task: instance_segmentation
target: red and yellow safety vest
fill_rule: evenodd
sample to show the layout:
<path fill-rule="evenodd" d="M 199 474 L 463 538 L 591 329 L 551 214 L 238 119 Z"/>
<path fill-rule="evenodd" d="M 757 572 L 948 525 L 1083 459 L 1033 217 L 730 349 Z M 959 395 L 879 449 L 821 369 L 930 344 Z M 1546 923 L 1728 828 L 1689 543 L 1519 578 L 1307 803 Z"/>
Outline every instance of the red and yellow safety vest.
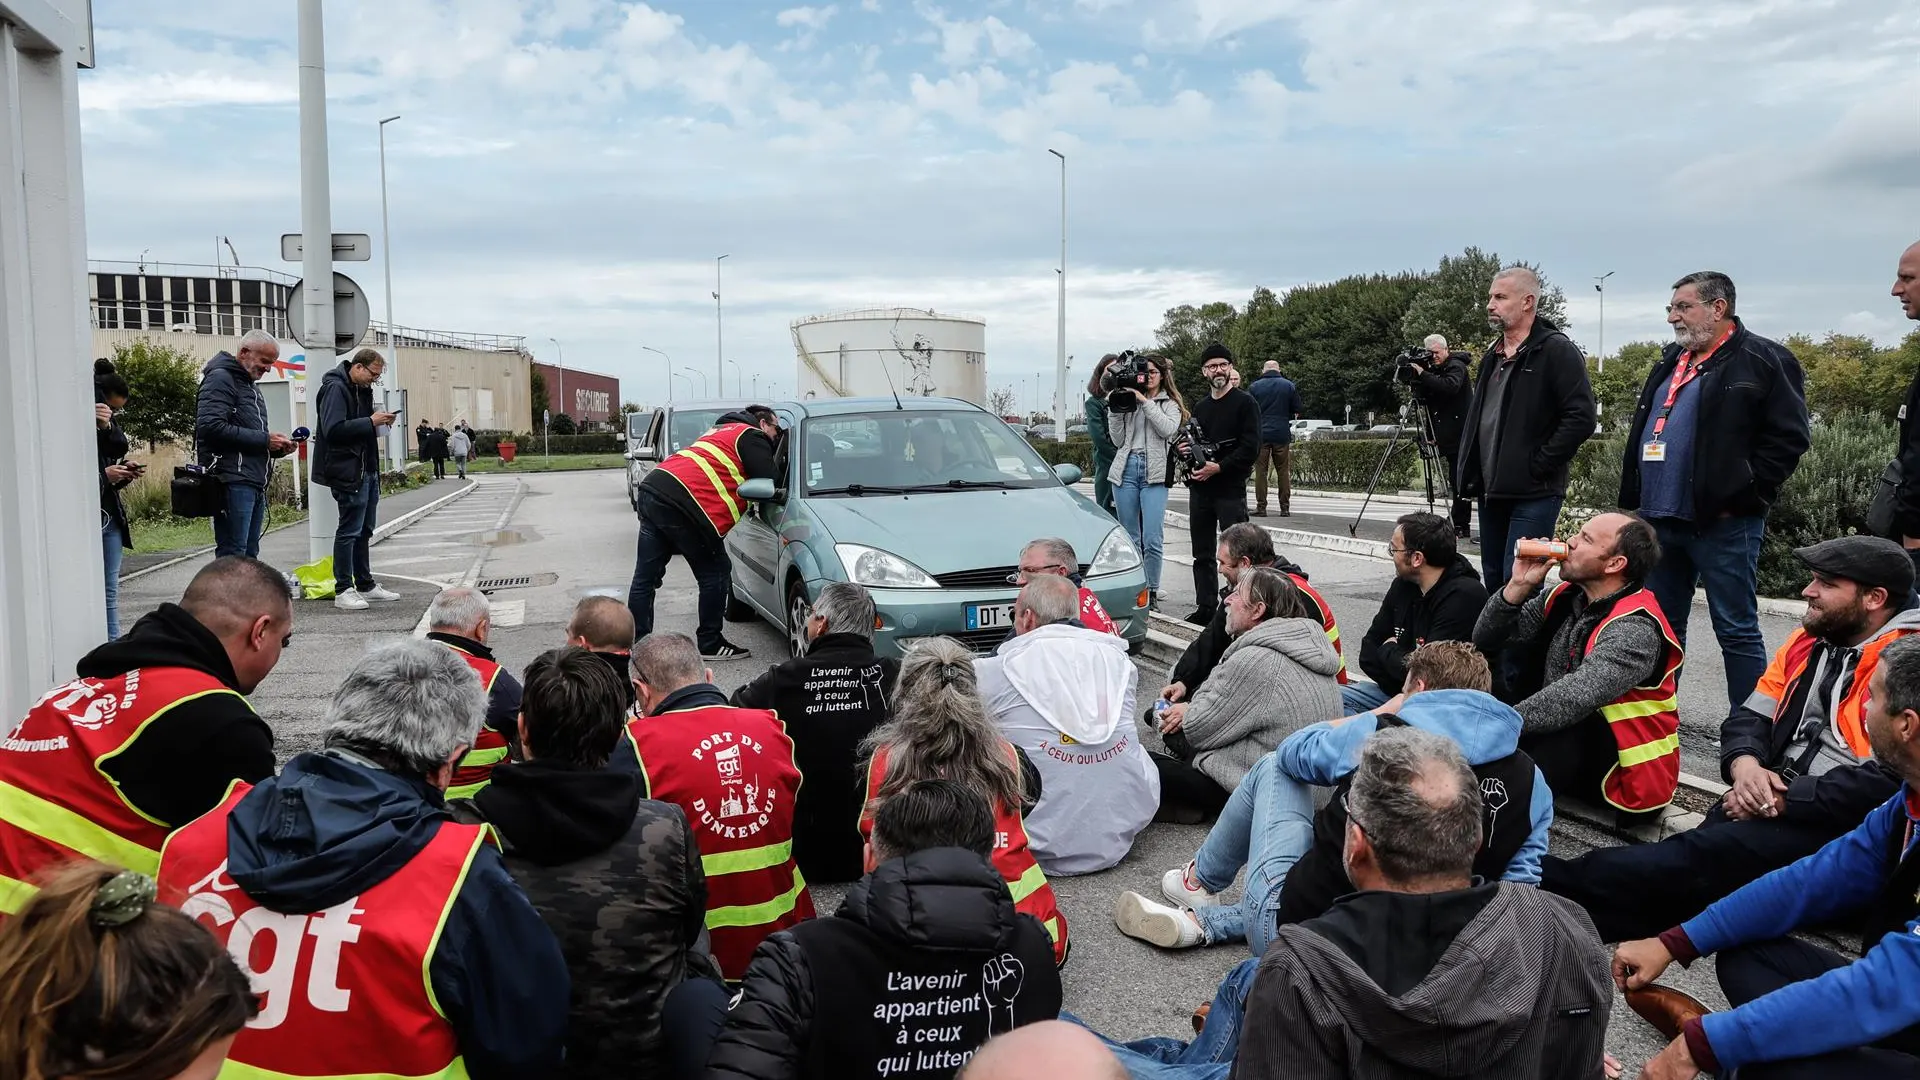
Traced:
<path fill-rule="evenodd" d="M 444 796 L 449 799 L 473 798 L 489 784 L 493 767 L 509 756 L 508 740 L 504 734 L 483 723 L 473 745 L 459 763 Z M 488 698 L 503 667 L 495 661 L 480 657 L 445 642 L 438 643 L 454 651 L 474 669 Z"/>
<path fill-rule="evenodd" d="M 488 827 L 443 822 L 426 846 L 389 878 L 321 912 L 283 913 L 258 905 L 228 875 L 228 818 L 251 786 L 237 782 L 219 807 L 172 834 L 160 857 L 160 896 L 204 924 L 227 947 L 259 995 L 260 1013 L 238 1033 L 221 1080 L 287 1080 L 291 1078 L 464 1078 L 467 1074 L 454 1029 L 436 1001 L 429 972 L 440 930 L 475 857 L 492 836 Z"/>
<path fill-rule="evenodd" d="M 1339 662 L 1336 678 L 1339 685 L 1347 685 L 1349 681 L 1348 667 L 1345 661 L 1339 632 L 1333 610 L 1323 597 L 1312 587 L 1304 576 L 1288 573 L 1288 577 L 1311 602 L 1316 610 L 1317 616 L 1336 652 Z"/>
<path fill-rule="evenodd" d="M 1784 721 L 1797 726 L 1802 717 L 1787 718 L 1782 714 L 1796 695 L 1798 681 L 1808 676 L 1811 657 L 1820 639 L 1797 626 L 1783 647 L 1776 651 L 1745 707 L 1773 718 L 1776 725 Z M 1865 717 L 1870 698 L 1869 685 L 1872 672 L 1882 651 L 1893 642 L 1918 631 L 1911 629 L 1887 630 L 1859 647 L 1859 656 L 1838 709 L 1830 721 L 1854 755 L 1863 759 L 1873 756 L 1865 725 Z"/>
<path fill-rule="evenodd" d="M 1666 644 L 1655 681 L 1631 688 L 1597 712 L 1607 723 L 1618 749 L 1618 760 L 1602 782 L 1602 798 L 1618 809 L 1636 812 L 1656 810 L 1670 803 L 1677 789 L 1680 767 L 1677 681 L 1684 658 L 1683 649 L 1653 594 L 1642 587 L 1619 598 L 1582 644 L 1581 659 L 1590 653 L 1606 628 L 1618 619 L 1638 615 L 1652 618 Z M 1544 609 L 1550 618 L 1555 604 L 1573 585 L 1562 581 L 1548 596 Z"/>
<path fill-rule="evenodd" d="M 701 436 L 687 447 L 668 457 L 658 468 L 678 481 L 689 493 L 717 534 L 724 537 L 741 518 L 744 505 L 738 494 L 739 485 L 746 479 L 738 446 L 740 438 L 756 429 L 746 423 L 733 422 L 721 425 Z"/>
<path fill-rule="evenodd" d="M 1070 944 L 1066 919 L 1059 909 L 1056 896 L 1043 871 L 1032 854 L 1019 808 L 996 805 L 994 809 L 996 837 L 991 861 L 1007 883 L 1017 910 L 1033 916 L 1044 926 L 1053 943 L 1056 964 L 1065 963 Z M 887 773 L 888 747 L 875 748 L 868 767 L 865 804 L 859 823 L 860 832 L 870 839 L 873 821 L 870 808 L 874 805 Z M 1006 750 L 1017 758 L 1017 752 L 1010 743 L 1005 743 Z"/>
<path fill-rule="evenodd" d="M 15 914 L 38 892 L 30 880 L 50 867 L 83 857 L 152 875 L 170 824 L 156 820 L 131 805 L 102 766 L 130 747 L 150 724 L 181 704 L 212 694 L 230 694 L 244 702 L 246 698 L 205 672 L 177 667 L 137 669 L 109 679 L 77 679 L 45 693 L 0 745 L 0 913 Z"/>
<path fill-rule="evenodd" d="M 792 855 L 794 806 L 802 778 L 784 725 L 772 710 L 704 706 L 641 717 L 626 726 L 640 763 L 648 798 L 676 803 L 685 811 L 696 837 L 708 890 L 706 921 L 713 955 L 726 979 L 738 981 L 744 974 L 753 951 L 766 936 L 815 916 L 810 894 Z"/>

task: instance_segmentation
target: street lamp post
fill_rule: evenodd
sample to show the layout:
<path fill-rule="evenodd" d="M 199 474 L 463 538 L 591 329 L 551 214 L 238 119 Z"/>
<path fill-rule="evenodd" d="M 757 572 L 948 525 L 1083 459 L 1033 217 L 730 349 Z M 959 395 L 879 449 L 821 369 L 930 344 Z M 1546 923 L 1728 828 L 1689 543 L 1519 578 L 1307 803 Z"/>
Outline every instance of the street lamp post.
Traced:
<path fill-rule="evenodd" d="M 653 347 L 641 346 L 643 350 L 655 353 L 663 358 L 668 366 L 668 402 L 670 406 L 673 402 L 673 374 L 670 356 L 663 351 Z"/>
<path fill-rule="evenodd" d="M 558 376 L 555 395 L 558 399 L 561 412 L 571 417 L 567 411 L 564 390 L 564 355 L 562 345 L 556 338 L 550 337 L 549 341 L 556 345 Z M 550 404 L 554 398 L 550 397 Z"/>
<path fill-rule="evenodd" d="M 708 397 L 707 384 L 703 373 L 692 367 L 683 367 L 681 370 L 691 376 L 696 376 L 700 378 L 701 382 L 701 394 L 702 398 Z M 690 390 L 692 385 L 690 380 Z"/>
<path fill-rule="evenodd" d="M 713 294 L 716 304 L 716 379 L 722 378 L 723 372 L 721 361 L 723 356 L 723 329 L 721 275 L 721 262 L 730 255 L 722 254 L 716 257 L 716 286 Z"/>
<path fill-rule="evenodd" d="M 1610 271 L 1595 278 L 1595 287 L 1599 295 L 1599 311 L 1597 345 L 1597 351 L 1599 356 L 1598 369 L 1603 372 L 1605 359 L 1604 342 L 1604 308 L 1605 286 L 1607 279 L 1614 275 L 1615 271 Z"/>
<path fill-rule="evenodd" d="M 725 362 L 734 368 L 736 375 L 736 395 L 740 394 L 744 388 L 742 380 L 742 374 L 738 364 L 730 359 Z M 724 396 L 724 384 L 722 381 L 721 391 Z"/>
<path fill-rule="evenodd" d="M 393 314 L 391 272 L 391 256 L 384 130 L 386 125 L 401 118 L 398 114 L 378 120 L 382 222 L 382 245 L 385 283 L 385 297 L 387 332 L 387 363 L 391 373 L 389 387 L 399 389 L 400 382 Z M 404 467 L 406 429 L 403 424 L 396 424 L 390 433 L 388 441 L 389 456 L 393 459 L 393 467 L 397 472 Z"/>
<path fill-rule="evenodd" d="M 693 394 L 693 386 L 691 378 L 683 374 L 673 371 L 669 371 L 669 380 L 670 402 L 671 404 L 671 395 L 672 381 L 675 379 L 685 379 L 689 385 L 689 394 Z"/>
<path fill-rule="evenodd" d="M 1065 442 L 1066 434 L 1063 414 L 1067 383 L 1066 358 L 1066 291 L 1067 219 L 1066 156 L 1058 151 L 1050 148 L 1049 153 L 1060 159 L 1061 216 L 1061 246 L 1058 274 L 1057 347 L 1055 388 L 1055 436 L 1058 441 Z"/>

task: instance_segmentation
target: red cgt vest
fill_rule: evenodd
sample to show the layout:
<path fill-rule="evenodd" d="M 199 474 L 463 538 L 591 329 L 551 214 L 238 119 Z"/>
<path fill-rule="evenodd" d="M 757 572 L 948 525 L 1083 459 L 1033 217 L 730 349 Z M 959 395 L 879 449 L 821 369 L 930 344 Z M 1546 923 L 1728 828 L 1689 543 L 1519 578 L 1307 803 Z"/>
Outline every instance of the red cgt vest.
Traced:
<path fill-rule="evenodd" d="M 472 798 L 489 784 L 493 767 L 509 756 L 508 741 L 505 735 L 483 723 L 472 747 L 457 766 L 445 795 L 447 799 Z M 494 661 L 479 657 L 444 642 L 438 643 L 454 651 L 473 668 L 480 680 L 485 693 L 490 696 L 502 666 Z"/>
<path fill-rule="evenodd" d="M 1655 810 L 1670 804 L 1676 791 L 1680 769 L 1677 681 L 1685 653 L 1653 594 L 1642 587 L 1620 598 L 1582 644 L 1581 658 L 1590 653 L 1602 632 L 1617 619 L 1639 615 L 1654 620 L 1666 644 L 1656 680 L 1630 689 L 1597 711 L 1606 722 L 1618 748 L 1618 760 L 1602 783 L 1602 797 L 1620 810 L 1639 812 Z M 1551 618 L 1556 602 L 1573 585 L 1563 582 L 1546 599 L 1546 614 Z"/>
<path fill-rule="evenodd" d="M 227 1080 L 285 1080 L 297 1077 L 352 1077 L 463 1078 L 467 1075 L 455 1032 L 435 1001 L 428 973 L 440 929 L 474 858 L 491 836 L 487 827 L 442 823 L 432 840 L 395 875 L 325 911 L 304 914 L 273 911 L 256 903 L 228 877 L 228 818 L 250 786 L 237 782 L 221 806 L 172 834 L 160 858 L 160 895 L 203 924 L 226 946 L 259 995 L 261 1012 L 239 1032 L 221 1076 Z"/>
<path fill-rule="evenodd" d="M 152 875 L 170 824 L 152 819 L 131 806 L 100 766 L 132 745 L 148 725 L 178 705 L 211 694 L 230 694 L 243 701 L 244 697 L 206 673 L 179 667 L 137 669 L 110 679 L 77 679 L 45 693 L 0 745 L 0 913 L 14 914 L 38 892 L 31 879 L 47 868 L 83 857 Z"/>
<path fill-rule="evenodd" d="M 1339 658 L 1339 666 L 1336 676 L 1337 682 L 1343 686 L 1349 683 L 1348 667 L 1345 661 L 1339 632 L 1332 608 L 1321 595 L 1310 585 L 1305 577 L 1289 573 L 1288 577 L 1310 601 L 1316 610 L 1316 616 L 1324 629 Z"/>
<path fill-rule="evenodd" d="M 991 860 L 1007 883 L 1017 910 L 1033 916 L 1043 925 L 1053 943 L 1056 965 L 1065 963 L 1070 945 L 1066 920 L 1059 910 L 1055 893 L 1031 852 L 1022 817 L 1016 808 L 995 805 L 996 843 Z M 888 747 L 876 747 L 869 764 L 866 792 L 866 807 L 873 805 L 884 782 L 888 763 Z M 871 810 L 863 810 L 859 825 L 862 834 L 870 839 L 872 828 Z M 1017 753 L 1010 744 L 1005 744 L 1010 753 Z"/>
<path fill-rule="evenodd" d="M 792 856 L 794 805 L 802 779 L 785 726 L 771 710 L 705 706 L 640 718 L 627 725 L 651 799 L 674 802 L 683 808 L 696 836 L 708 890 L 707 922 L 713 955 L 727 979 L 736 981 L 743 977 L 754 950 L 766 936 L 815 916 L 810 894 Z"/>
<path fill-rule="evenodd" d="M 753 429 L 747 424 L 733 422 L 721 425 L 697 439 L 686 448 L 669 457 L 657 467 L 677 480 L 690 494 L 718 535 L 724 537 L 741 518 L 743 509 L 737 490 L 745 478 L 738 449 L 739 439 Z"/>

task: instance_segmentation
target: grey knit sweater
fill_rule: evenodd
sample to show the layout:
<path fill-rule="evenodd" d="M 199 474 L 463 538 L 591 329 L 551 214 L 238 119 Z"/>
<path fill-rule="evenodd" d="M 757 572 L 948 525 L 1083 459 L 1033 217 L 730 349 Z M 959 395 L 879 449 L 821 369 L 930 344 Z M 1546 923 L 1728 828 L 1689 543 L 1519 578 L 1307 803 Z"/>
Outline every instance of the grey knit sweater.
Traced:
<path fill-rule="evenodd" d="M 1579 649 L 1611 606 L 1610 602 L 1630 591 L 1632 587 L 1590 603 L 1583 588 L 1569 590 L 1566 600 L 1574 603 L 1573 616 L 1563 619 L 1546 646 L 1544 684 L 1540 690 L 1514 706 L 1523 718 L 1523 732 L 1530 734 L 1556 731 L 1575 725 L 1632 688 L 1649 682 L 1662 656 L 1662 635 L 1648 618 L 1626 618 L 1611 623 L 1585 658 L 1577 658 Z M 1544 630 L 1546 589 L 1519 606 L 1508 603 L 1502 590 L 1493 590 L 1479 617 L 1473 635 L 1475 646 L 1491 656 L 1493 649 L 1534 643 Z"/>
<path fill-rule="evenodd" d="M 1291 618 L 1265 620 L 1230 642 L 1220 662 L 1192 698 L 1181 729 L 1196 752 L 1192 765 L 1231 792 L 1249 769 L 1295 730 L 1343 715 L 1341 694 L 1335 678 L 1340 661 L 1318 620 Z"/>

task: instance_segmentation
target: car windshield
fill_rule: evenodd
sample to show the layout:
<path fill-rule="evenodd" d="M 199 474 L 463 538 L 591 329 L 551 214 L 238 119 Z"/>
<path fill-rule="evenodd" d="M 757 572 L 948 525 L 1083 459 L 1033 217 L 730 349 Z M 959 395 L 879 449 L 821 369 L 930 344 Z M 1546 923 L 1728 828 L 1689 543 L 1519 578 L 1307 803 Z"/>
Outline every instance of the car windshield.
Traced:
<path fill-rule="evenodd" d="M 972 487 L 1042 487 L 1060 483 L 1049 466 L 996 416 L 966 411 L 888 411 L 880 414 L 820 417 L 807 420 L 802 427 L 800 473 L 807 492 L 848 494 L 879 488 L 913 491 L 956 490 Z"/>
<path fill-rule="evenodd" d="M 692 409 L 673 412 L 670 422 L 668 454 L 681 450 L 712 429 L 727 410 L 717 409 Z"/>

